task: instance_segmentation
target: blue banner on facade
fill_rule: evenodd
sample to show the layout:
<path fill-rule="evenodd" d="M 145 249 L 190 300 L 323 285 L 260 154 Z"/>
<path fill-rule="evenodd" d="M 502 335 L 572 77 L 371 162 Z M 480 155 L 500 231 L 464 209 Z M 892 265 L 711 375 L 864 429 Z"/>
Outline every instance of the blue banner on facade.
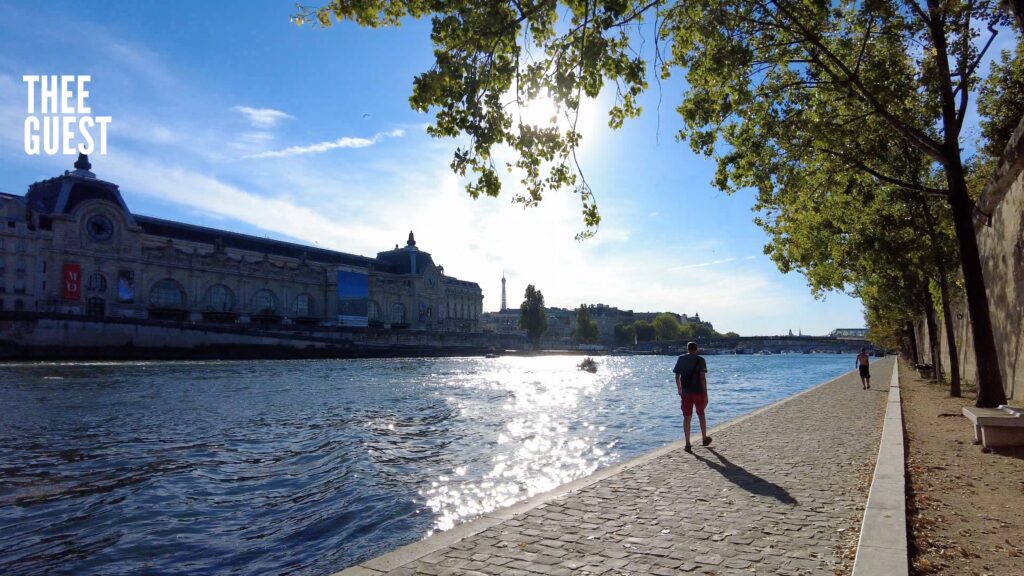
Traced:
<path fill-rule="evenodd" d="M 121 270 L 118 275 L 117 288 L 117 301 L 120 303 L 134 303 L 134 272 L 129 270 Z"/>
<path fill-rule="evenodd" d="M 368 326 L 368 307 L 369 297 L 368 274 L 359 272 L 338 271 L 337 275 L 338 293 L 338 319 L 342 326 Z"/>

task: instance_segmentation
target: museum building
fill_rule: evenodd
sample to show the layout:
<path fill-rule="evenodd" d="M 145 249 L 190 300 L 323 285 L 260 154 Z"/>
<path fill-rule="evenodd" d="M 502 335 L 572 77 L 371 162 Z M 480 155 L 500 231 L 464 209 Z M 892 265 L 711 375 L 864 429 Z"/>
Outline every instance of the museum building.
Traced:
<path fill-rule="evenodd" d="M 116 184 L 97 179 L 86 156 L 80 155 L 74 171 L 30 185 L 24 197 L 0 193 L 0 310 L 198 322 L 371 327 L 449 332 L 479 332 L 483 297 L 479 284 L 446 276 L 428 253 L 418 249 L 411 231 L 405 246 L 379 253 L 373 258 L 133 214 L 128 209 Z"/>

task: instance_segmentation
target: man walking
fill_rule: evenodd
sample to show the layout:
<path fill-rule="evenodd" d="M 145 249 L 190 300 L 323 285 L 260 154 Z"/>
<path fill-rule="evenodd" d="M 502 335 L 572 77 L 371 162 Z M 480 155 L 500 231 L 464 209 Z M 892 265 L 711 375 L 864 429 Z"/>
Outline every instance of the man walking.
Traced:
<path fill-rule="evenodd" d="M 870 389 L 870 381 L 869 364 L 870 360 L 865 348 L 862 348 L 856 359 L 856 363 L 859 369 L 860 377 L 862 381 L 862 389 Z"/>
<path fill-rule="evenodd" d="M 684 449 L 688 452 L 692 452 L 690 438 L 692 415 L 693 409 L 697 411 L 702 438 L 702 446 L 708 446 L 712 440 L 707 434 L 706 426 L 705 411 L 708 402 L 706 376 L 707 369 L 705 359 L 698 355 L 698 348 L 696 342 L 688 342 L 687 347 L 688 353 L 678 357 L 677 361 L 673 370 L 678 393 L 681 399 L 681 408 L 684 418 L 684 429 L 685 445 Z"/>

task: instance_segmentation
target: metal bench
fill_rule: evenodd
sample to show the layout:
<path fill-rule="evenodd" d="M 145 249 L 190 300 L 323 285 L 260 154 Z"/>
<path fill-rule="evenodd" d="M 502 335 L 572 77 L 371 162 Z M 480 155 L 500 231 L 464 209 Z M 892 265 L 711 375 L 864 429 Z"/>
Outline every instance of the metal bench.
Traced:
<path fill-rule="evenodd" d="M 990 408 L 963 407 L 961 412 L 974 424 L 975 434 L 975 442 L 980 444 L 987 449 L 992 448 L 1014 446 L 1024 446 L 1024 409 L 1011 407 L 1004 405 L 994 409 Z"/>

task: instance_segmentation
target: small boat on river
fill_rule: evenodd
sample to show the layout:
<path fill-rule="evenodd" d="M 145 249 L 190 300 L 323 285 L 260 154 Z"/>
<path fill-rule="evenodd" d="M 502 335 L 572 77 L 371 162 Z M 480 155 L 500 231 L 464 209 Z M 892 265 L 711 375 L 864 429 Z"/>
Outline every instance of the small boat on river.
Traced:
<path fill-rule="evenodd" d="M 593 373 L 596 373 L 597 369 L 597 364 L 594 359 L 590 357 L 586 357 L 578 366 L 579 369 Z"/>

